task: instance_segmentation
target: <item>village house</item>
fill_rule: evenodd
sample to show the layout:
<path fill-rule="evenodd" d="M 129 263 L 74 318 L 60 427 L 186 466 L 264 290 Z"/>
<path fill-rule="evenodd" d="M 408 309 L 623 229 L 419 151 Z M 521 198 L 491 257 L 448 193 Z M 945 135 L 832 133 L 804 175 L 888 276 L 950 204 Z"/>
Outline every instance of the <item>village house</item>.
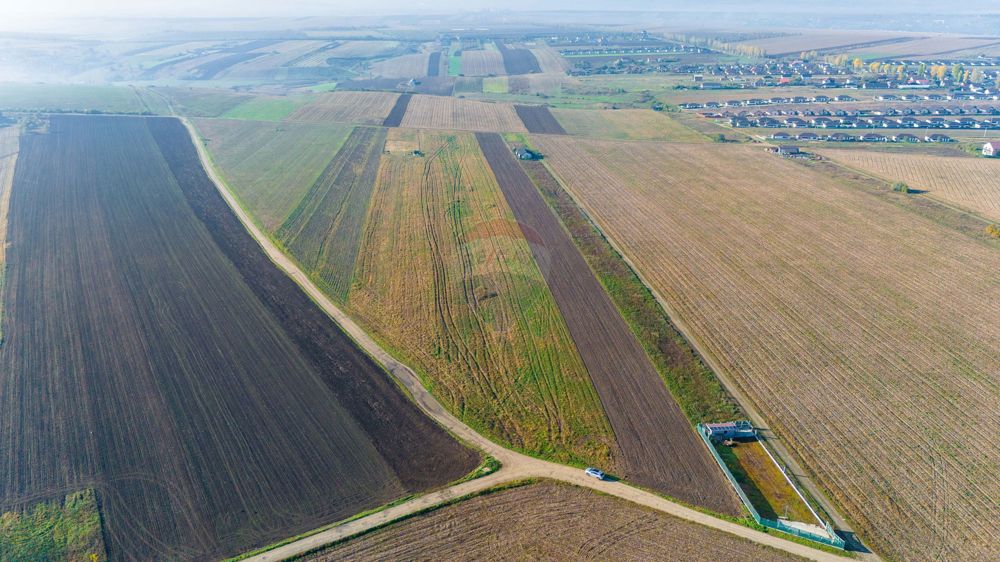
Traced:
<path fill-rule="evenodd" d="M 982 148 L 982 152 L 983 156 L 990 157 L 1000 157 L 1000 142 L 992 141 L 984 144 Z"/>

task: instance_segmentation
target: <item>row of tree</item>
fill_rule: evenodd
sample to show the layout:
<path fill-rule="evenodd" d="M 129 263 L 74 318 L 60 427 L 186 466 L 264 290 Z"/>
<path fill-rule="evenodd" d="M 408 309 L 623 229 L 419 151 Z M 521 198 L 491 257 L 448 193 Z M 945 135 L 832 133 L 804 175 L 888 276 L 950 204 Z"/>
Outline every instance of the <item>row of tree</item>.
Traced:
<path fill-rule="evenodd" d="M 742 56 L 752 58 L 762 58 L 766 57 L 766 51 L 759 46 L 728 42 L 716 38 L 673 33 L 664 34 L 665 39 L 676 41 L 681 43 L 710 49 L 716 51 L 737 56 Z"/>

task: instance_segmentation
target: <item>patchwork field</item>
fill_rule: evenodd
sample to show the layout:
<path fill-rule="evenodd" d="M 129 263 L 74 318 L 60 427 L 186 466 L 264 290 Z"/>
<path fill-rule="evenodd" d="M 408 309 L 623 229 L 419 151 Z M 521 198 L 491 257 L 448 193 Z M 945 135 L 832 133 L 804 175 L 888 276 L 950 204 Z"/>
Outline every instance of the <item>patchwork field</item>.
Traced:
<path fill-rule="evenodd" d="M 1000 454 L 987 446 L 1000 404 L 998 392 L 1000 345 L 1000 290 L 998 249 L 908 212 L 890 202 L 811 170 L 807 165 L 774 157 L 755 147 L 582 141 L 565 137 L 532 137 L 554 170 L 670 306 L 673 315 L 730 379 L 751 397 L 772 428 L 841 505 L 864 538 L 881 554 L 905 560 L 989 558 L 1000 536 L 993 522 L 1000 514 L 995 492 L 1000 488 Z"/>
<path fill-rule="evenodd" d="M 738 515 L 742 510 L 736 495 L 727 484 L 723 474 L 690 425 L 650 360 L 561 223 L 549 208 L 500 135 L 477 132 L 477 139 L 522 231 L 537 240 L 531 249 L 587 369 L 613 430 L 621 453 L 620 476 L 691 503 L 723 513 Z"/>
<path fill-rule="evenodd" d="M 738 538 L 581 488 L 544 482 L 479 496 L 392 524 L 357 538 L 346 541 L 307 557 L 311 561 L 345 561 L 426 559 L 447 560 L 551 560 L 563 561 L 650 560 L 666 558 L 696 562 L 779 561 L 799 559 Z"/>
<path fill-rule="evenodd" d="M 402 123 L 402 127 L 479 131 L 514 132 L 528 132 L 511 105 L 506 104 L 483 102 L 435 96 L 415 95 L 411 101 Z"/>
<path fill-rule="evenodd" d="M 880 177 L 890 182 L 902 181 L 915 190 L 926 190 L 928 195 L 972 211 L 994 220 L 1000 220 L 1000 160 L 983 158 L 938 156 L 914 154 L 903 154 L 857 150 L 823 150 L 823 155 L 846 165 Z"/>
<path fill-rule="evenodd" d="M 0 354 L 0 512 L 20 508 L 85 488 L 96 489 L 109 560 L 216 559 L 292 535 L 462 476 L 477 465 L 477 455 L 461 447 L 410 403 L 392 380 L 272 264 L 234 216 L 203 171 L 185 127 L 175 119 L 52 116 L 48 133 L 22 136 L 11 203 L 7 285 L 4 291 L 4 341 Z"/>
<path fill-rule="evenodd" d="M 350 288 L 361 234 L 372 190 L 378 173 L 380 157 L 384 145 L 386 130 L 382 128 L 358 127 L 353 130 L 339 151 L 275 232 L 275 237 L 322 289 L 341 302 L 345 301 Z"/>
<path fill-rule="evenodd" d="M 351 131 L 349 126 L 340 124 L 284 123 L 222 119 L 196 119 L 192 121 L 227 184 L 251 214 L 269 231 L 273 232 L 283 223 L 333 158 Z"/>
<path fill-rule="evenodd" d="M 661 113 L 646 109 L 592 110 L 562 109 L 550 110 L 567 134 L 594 138 L 624 140 L 661 140 L 681 142 L 707 142 L 708 138 L 673 119 Z"/>
<path fill-rule="evenodd" d="M 499 51 L 491 50 L 464 50 L 461 54 L 461 73 L 466 76 L 492 76 L 505 74 L 505 70 L 503 58 Z"/>
<path fill-rule="evenodd" d="M 390 112 L 396 100 L 398 94 L 387 92 L 370 92 L 337 91 L 318 95 L 314 101 L 301 107 L 290 115 L 286 120 L 322 123 L 332 122 L 373 125 L 381 124 Z"/>
<path fill-rule="evenodd" d="M 469 134 L 392 129 L 389 133 L 361 242 L 354 279 L 348 300 L 349 309 L 369 330 L 418 369 L 425 383 L 450 410 L 474 427 L 528 452 L 576 462 L 611 463 L 616 456 L 614 437 L 576 349 L 528 246 L 535 241 L 522 235 L 475 141 Z M 418 148 L 425 156 L 413 155 Z"/>

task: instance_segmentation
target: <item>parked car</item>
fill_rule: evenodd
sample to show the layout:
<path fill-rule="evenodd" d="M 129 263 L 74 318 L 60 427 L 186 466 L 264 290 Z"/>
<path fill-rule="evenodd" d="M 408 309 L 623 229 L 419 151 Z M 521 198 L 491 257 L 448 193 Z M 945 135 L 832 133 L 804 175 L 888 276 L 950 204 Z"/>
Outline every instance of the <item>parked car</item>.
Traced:
<path fill-rule="evenodd" d="M 592 467 L 587 467 L 584 472 L 588 475 L 595 478 L 599 480 L 603 480 L 607 477 L 605 473 L 599 469 Z"/>

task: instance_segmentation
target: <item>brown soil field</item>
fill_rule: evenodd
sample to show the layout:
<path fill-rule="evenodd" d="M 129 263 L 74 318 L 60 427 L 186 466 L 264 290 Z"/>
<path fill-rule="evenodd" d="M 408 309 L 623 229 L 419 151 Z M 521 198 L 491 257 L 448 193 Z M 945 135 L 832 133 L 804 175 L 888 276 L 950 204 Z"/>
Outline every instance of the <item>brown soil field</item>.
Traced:
<path fill-rule="evenodd" d="M 806 164 L 774 157 L 758 147 L 582 141 L 565 137 L 533 137 L 553 170 L 664 299 L 672 315 L 725 375 L 751 398 L 772 429 L 792 449 L 831 497 L 838 501 L 868 544 L 893 559 L 989 559 L 1000 536 L 997 526 L 1000 453 L 986 446 L 999 417 L 1000 291 L 998 248 L 919 216 L 885 198 L 876 197 L 849 182 L 819 174 Z"/>
<path fill-rule="evenodd" d="M 386 134 L 385 128 L 359 127 L 354 129 L 335 156 L 278 229 L 274 232 L 274 236 L 323 290 L 340 302 L 344 302 L 351 284 L 359 242 L 373 187 L 377 176 Z"/>
<path fill-rule="evenodd" d="M 568 485 L 544 482 L 489 493 L 400 521 L 308 556 L 306 560 L 316 561 L 411 560 L 551 560 L 555 561 L 664 560 L 718 562 L 799 560 L 794 557 L 748 541 L 631 504 L 619 499 Z"/>
<path fill-rule="evenodd" d="M 613 429 L 621 454 L 622 476 L 686 501 L 719 512 L 735 515 L 741 512 L 739 501 L 712 457 L 687 420 L 648 357 L 570 237 L 498 134 L 477 133 L 477 139 L 523 232 L 538 239 L 532 250 L 578 349 Z"/>
<path fill-rule="evenodd" d="M 401 94 L 397 99 L 392 109 L 389 114 L 383 122 L 383 126 L 388 127 L 399 127 L 405 114 L 412 95 L 410 94 Z"/>
<path fill-rule="evenodd" d="M 848 54 L 874 54 L 884 58 L 892 57 L 909 58 L 939 55 L 945 55 L 962 51 L 977 51 L 981 49 L 988 49 L 1000 44 L 1000 37 L 973 37 L 946 35 L 937 35 L 929 37 L 921 37 L 906 41 L 849 50 Z"/>
<path fill-rule="evenodd" d="M 372 71 L 375 75 L 380 77 L 402 79 L 419 78 L 427 75 L 428 67 L 428 63 L 430 56 L 430 52 L 423 52 L 414 54 L 404 55 L 381 61 L 372 64 Z"/>
<path fill-rule="evenodd" d="M 265 256 L 207 178 L 185 127 L 173 118 L 52 116 L 48 133 L 23 136 L 11 202 L 8 282 L 3 293 L 5 338 L 0 356 L 0 513 L 85 488 L 95 488 L 100 505 L 109 560 L 207 560 L 233 555 L 461 477 L 475 467 L 478 459 L 417 409 L 388 376 Z"/>
<path fill-rule="evenodd" d="M 532 51 L 524 48 L 511 48 L 502 41 L 497 41 L 496 45 L 503 59 L 503 63 L 506 74 L 513 75 L 536 73 L 542 72 L 539 65 Z"/>
<path fill-rule="evenodd" d="M 797 34 L 744 41 L 740 44 L 751 45 L 761 47 L 770 55 L 798 54 L 804 51 L 816 50 L 821 51 L 837 51 L 846 50 L 853 46 L 879 42 L 903 41 L 908 37 L 919 37 L 920 35 L 901 32 L 873 31 L 861 31 L 805 30 L 801 34 Z"/>
<path fill-rule="evenodd" d="M 514 108 L 517 114 L 529 132 L 533 133 L 556 134 L 566 134 L 565 130 L 553 116 L 547 107 L 543 106 L 535 106 L 515 105 Z"/>
<path fill-rule="evenodd" d="M 492 50 L 466 50 L 461 52 L 461 73 L 466 76 L 493 76 L 505 74 L 504 60 L 500 52 Z"/>
<path fill-rule="evenodd" d="M 537 46 L 530 49 L 538 63 L 542 73 L 550 73 L 563 74 L 571 67 L 570 63 L 556 50 L 547 46 Z"/>
<path fill-rule="evenodd" d="M 506 104 L 483 102 L 435 96 L 415 95 L 411 101 L 402 123 L 403 127 L 460 130 L 502 132 L 528 132 L 511 105 Z"/>
<path fill-rule="evenodd" d="M 683 142 L 707 142 L 708 138 L 663 113 L 645 109 L 591 110 L 565 109 L 553 109 L 552 113 L 568 134 L 596 138 L 623 140 L 661 140 Z"/>
<path fill-rule="evenodd" d="M 928 195 L 969 210 L 991 219 L 1000 221 L 1000 159 L 969 157 L 935 156 L 918 154 L 903 154 L 858 150 L 823 150 L 821 154 L 845 165 L 880 177 L 891 183 L 902 181 L 915 190 L 927 191 Z"/>
<path fill-rule="evenodd" d="M 348 303 L 349 310 L 372 334 L 419 371 L 424 382 L 455 415 L 487 435 L 526 451 L 565 461 L 611 463 L 617 455 L 613 435 L 571 337 L 529 249 L 530 239 L 523 237 L 472 135 L 392 128 L 373 194 Z M 425 157 L 411 154 L 419 148 Z"/>
<path fill-rule="evenodd" d="M 317 96 L 316 100 L 298 109 L 286 119 L 289 121 L 324 122 L 333 122 L 376 125 L 381 124 L 389 114 L 396 101 L 398 94 L 387 92 L 365 92 L 337 91 Z"/>

